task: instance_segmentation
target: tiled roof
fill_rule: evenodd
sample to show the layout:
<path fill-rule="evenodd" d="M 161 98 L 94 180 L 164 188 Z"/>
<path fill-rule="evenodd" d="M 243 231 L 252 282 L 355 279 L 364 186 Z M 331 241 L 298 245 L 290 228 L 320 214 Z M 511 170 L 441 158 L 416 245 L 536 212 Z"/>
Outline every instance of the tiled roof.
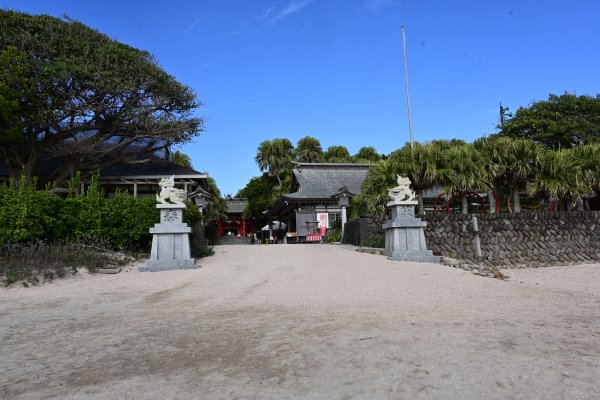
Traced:
<path fill-rule="evenodd" d="M 179 165 L 167 160 L 158 158 L 154 158 L 153 160 L 145 163 L 135 164 L 115 164 L 100 171 L 101 178 L 112 177 L 116 178 L 127 177 L 133 178 L 138 177 L 158 177 L 175 175 L 176 177 L 197 178 L 206 178 L 207 174 Z M 51 159 L 53 160 L 43 161 L 38 164 L 34 175 L 42 177 L 49 176 L 55 169 L 63 167 L 63 159 Z M 9 171 L 6 165 L 0 160 L 0 176 L 8 176 Z"/>
<path fill-rule="evenodd" d="M 287 200 L 306 200 L 329 199 L 345 186 L 350 193 L 357 195 L 371 165 L 367 164 L 316 163 L 299 163 L 297 168 L 293 170 L 294 176 L 294 182 L 299 187 L 297 192 L 284 195 L 283 198 Z"/>
<path fill-rule="evenodd" d="M 116 164 L 104 169 L 100 173 L 102 177 L 115 177 L 150 176 L 169 176 L 173 175 L 178 176 L 186 176 L 190 177 L 196 175 L 207 175 L 192 169 L 179 165 L 167 160 L 156 158 L 150 162 L 138 164 Z"/>

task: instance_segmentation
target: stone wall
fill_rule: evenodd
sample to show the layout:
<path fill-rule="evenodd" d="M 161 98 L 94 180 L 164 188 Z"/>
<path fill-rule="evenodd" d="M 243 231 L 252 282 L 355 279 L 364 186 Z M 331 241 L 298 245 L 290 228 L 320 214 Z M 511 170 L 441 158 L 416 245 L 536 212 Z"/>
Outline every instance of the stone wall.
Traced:
<path fill-rule="evenodd" d="M 452 214 L 427 214 L 421 218 L 427 222 L 425 234 L 428 247 L 437 255 L 463 260 L 469 263 L 490 267 L 518 268 L 523 267 L 535 267 L 595 262 L 600 261 L 600 212 L 572 212 L 538 213 L 525 212 L 517 214 L 476 214 L 478 223 L 482 254 L 481 258 L 477 256 L 475 246 L 475 235 L 472 222 L 472 215 Z"/>

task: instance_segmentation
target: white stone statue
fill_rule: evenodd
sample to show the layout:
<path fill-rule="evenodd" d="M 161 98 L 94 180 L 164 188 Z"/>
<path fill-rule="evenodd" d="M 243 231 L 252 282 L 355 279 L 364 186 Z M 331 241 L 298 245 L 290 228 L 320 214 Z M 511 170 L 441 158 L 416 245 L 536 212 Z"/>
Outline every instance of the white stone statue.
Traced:
<path fill-rule="evenodd" d="M 389 196 L 391 200 L 406 201 L 415 201 L 415 193 L 410 187 L 411 182 L 409 178 L 402 177 L 399 175 L 397 175 L 397 180 L 398 186 L 393 188 L 389 190 Z"/>
<path fill-rule="evenodd" d="M 174 175 L 169 178 L 162 178 L 159 184 L 161 188 L 160 194 L 157 194 L 156 197 L 157 202 L 164 204 L 171 204 L 184 205 L 187 195 L 186 191 L 182 189 L 176 189 L 175 186 Z"/>

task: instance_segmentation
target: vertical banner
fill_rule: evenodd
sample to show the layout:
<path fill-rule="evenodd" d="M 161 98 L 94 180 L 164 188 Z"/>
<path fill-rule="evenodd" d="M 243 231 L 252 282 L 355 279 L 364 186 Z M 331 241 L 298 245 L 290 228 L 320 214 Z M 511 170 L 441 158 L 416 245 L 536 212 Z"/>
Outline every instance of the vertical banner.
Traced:
<path fill-rule="evenodd" d="M 326 213 L 317 213 L 317 219 L 319 223 L 320 233 L 321 237 L 326 235 L 326 230 L 329 226 L 328 215 L 330 214 Z"/>

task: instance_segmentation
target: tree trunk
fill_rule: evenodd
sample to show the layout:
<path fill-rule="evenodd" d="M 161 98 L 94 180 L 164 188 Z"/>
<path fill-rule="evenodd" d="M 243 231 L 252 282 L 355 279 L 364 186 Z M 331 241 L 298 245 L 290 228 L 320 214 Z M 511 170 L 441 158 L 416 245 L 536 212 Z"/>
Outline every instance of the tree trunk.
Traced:
<path fill-rule="evenodd" d="M 513 188 L 513 199 L 514 209 L 514 213 L 520 213 L 521 211 L 520 198 L 519 189 L 517 188 Z"/>
<path fill-rule="evenodd" d="M 491 191 L 489 192 L 488 193 L 488 213 L 490 214 L 494 214 L 496 211 L 496 203 L 495 198 L 492 191 Z"/>
<path fill-rule="evenodd" d="M 462 210 L 462 214 L 468 214 L 468 201 L 466 195 L 463 194 L 461 197 Z"/>
<path fill-rule="evenodd" d="M 565 212 L 563 211 L 567 211 L 567 200 L 565 199 L 560 199 L 558 202 L 558 211 Z"/>
<path fill-rule="evenodd" d="M 417 190 L 417 197 L 418 205 L 417 209 L 418 215 L 424 215 L 425 213 L 423 198 L 422 193 L 423 195 L 423 190 L 419 190 L 418 192 Z"/>

